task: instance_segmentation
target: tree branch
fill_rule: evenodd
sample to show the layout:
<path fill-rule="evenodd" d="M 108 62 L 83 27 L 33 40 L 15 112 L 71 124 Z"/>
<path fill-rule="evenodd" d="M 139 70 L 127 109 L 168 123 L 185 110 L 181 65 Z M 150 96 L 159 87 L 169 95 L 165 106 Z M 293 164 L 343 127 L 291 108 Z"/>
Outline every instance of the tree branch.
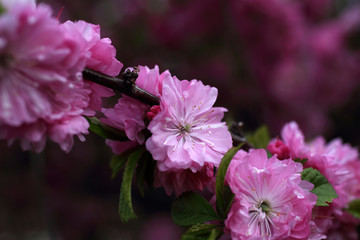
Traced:
<path fill-rule="evenodd" d="M 82 73 L 84 79 L 112 89 L 117 90 L 126 95 L 146 104 L 151 106 L 160 104 L 160 99 L 156 96 L 136 86 L 135 81 L 138 76 L 138 69 L 135 68 L 134 70 L 127 69 L 122 75 L 123 79 L 116 77 L 112 77 L 90 69 L 85 68 Z M 246 150 L 253 147 L 246 139 L 243 130 L 243 126 L 242 122 L 238 122 L 240 123 L 235 123 L 231 126 L 230 131 L 235 146 L 241 143 L 245 143 L 242 148 Z"/>
<path fill-rule="evenodd" d="M 137 71 L 127 70 L 123 75 L 124 80 L 117 77 L 112 77 L 90 69 L 86 68 L 82 71 L 83 78 L 89 81 L 105 86 L 114 90 L 117 90 L 126 95 L 142 102 L 151 106 L 155 105 L 159 105 L 160 99 L 156 96 L 142 89 L 135 85 L 135 81 L 137 77 Z"/>

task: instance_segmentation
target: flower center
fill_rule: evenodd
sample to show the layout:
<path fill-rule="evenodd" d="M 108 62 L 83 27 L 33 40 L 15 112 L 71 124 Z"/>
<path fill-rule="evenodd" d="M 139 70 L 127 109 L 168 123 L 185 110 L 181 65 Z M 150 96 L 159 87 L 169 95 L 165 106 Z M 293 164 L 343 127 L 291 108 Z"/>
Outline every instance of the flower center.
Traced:
<path fill-rule="evenodd" d="M 264 200 L 260 202 L 258 206 L 259 210 L 261 207 L 262 212 L 266 213 L 267 214 L 271 211 L 271 207 L 269 202 L 266 200 Z"/>
<path fill-rule="evenodd" d="M 182 135 L 186 133 L 189 133 L 191 129 L 191 125 L 187 124 L 183 125 L 180 125 L 178 128 L 180 132 L 181 135 L 182 133 Z"/>

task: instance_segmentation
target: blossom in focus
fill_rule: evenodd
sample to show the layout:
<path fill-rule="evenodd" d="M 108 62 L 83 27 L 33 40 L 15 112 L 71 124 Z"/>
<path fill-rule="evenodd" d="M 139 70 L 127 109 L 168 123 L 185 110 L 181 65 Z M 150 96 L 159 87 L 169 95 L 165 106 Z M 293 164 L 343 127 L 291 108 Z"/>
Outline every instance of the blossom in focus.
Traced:
<path fill-rule="evenodd" d="M 281 161 L 275 157 L 267 158 L 266 150 L 260 149 L 251 151 L 250 153 L 240 152 L 236 155 L 230 164 L 226 179 L 232 191 L 236 196 L 227 217 L 225 221 L 226 230 L 230 232 L 232 239 L 308 239 L 311 233 L 310 227 L 312 210 L 316 202 L 316 195 L 309 191 L 314 187 L 311 183 L 301 180 L 302 165 L 289 159 Z"/>
<path fill-rule="evenodd" d="M 220 122 L 226 109 L 219 107 L 213 107 L 217 96 L 217 89 L 212 87 L 203 85 L 201 81 L 194 80 L 190 81 L 185 80 L 181 81 L 174 77 L 164 79 L 161 98 L 161 111 L 153 118 L 148 127 L 152 135 L 146 142 L 146 146 L 157 163 L 159 171 L 176 171 L 184 169 L 189 169 L 194 172 L 201 170 L 207 164 L 218 166 L 224 153 L 232 147 L 232 138 L 224 122 Z"/>

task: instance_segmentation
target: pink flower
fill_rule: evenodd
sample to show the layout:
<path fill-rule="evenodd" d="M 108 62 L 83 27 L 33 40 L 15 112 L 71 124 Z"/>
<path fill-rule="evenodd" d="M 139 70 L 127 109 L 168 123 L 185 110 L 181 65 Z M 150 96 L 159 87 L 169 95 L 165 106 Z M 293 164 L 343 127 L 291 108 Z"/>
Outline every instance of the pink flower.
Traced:
<path fill-rule="evenodd" d="M 180 170 L 173 172 L 163 172 L 156 169 L 155 172 L 154 187 L 164 187 L 167 194 L 171 196 L 173 191 L 178 198 L 183 192 L 189 191 L 195 191 L 199 190 L 202 191 L 206 185 L 208 185 L 213 178 L 214 174 L 213 166 L 210 164 L 206 164 L 202 169 L 194 173 L 190 169 Z"/>
<path fill-rule="evenodd" d="M 20 139 L 23 149 L 29 149 L 33 148 L 38 152 L 42 150 L 45 144 L 46 135 L 59 144 L 63 150 L 69 151 L 72 145 L 72 136 L 77 135 L 83 140 L 82 134 L 87 134 L 88 122 L 80 116 L 88 105 L 89 99 L 89 91 L 83 88 L 83 84 L 80 73 L 85 66 L 85 59 L 82 55 L 86 46 L 84 39 L 78 34 L 69 35 L 62 31 L 56 19 L 52 18 L 50 8 L 43 4 L 36 6 L 33 1 L 4 1 L 5 12 L 0 15 L 0 56 L 1 60 L 0 71 L 1 78 L 0 85 L 0 120 L 1 138 L 6 139 L 11 143 L 16 139 Z"/>
<path fill-rule="evenodd" d="M 290 155 L 292 159 L 298 158 L 307 160 L 303 167 L 311 167 L 320 171 L 332 185 L 337 193 L 338 197 L 333 200 L 329 207 L 322 207 L 322 209 L 315 208 L 313 215 L 315 224 L 314 229 L 315 233 L 322 234 L 326 233 L 332 225 L 334 216 L 336 220 L 341 222 L 349 218 L 344 216 L 343 208 L 345 208 L 350 201 L 360 197 L 360 176 L 359 172 L 360 168 L 359 153 L 356 149 L 347 144 L 343 144 L 340 139 L 336 139 L 327 144 L 323 137 L 318 137 L 309 143 L 305 143 L 304 135 L 298 126 L 296 122 L 289 122 L 283 128 L 281 134 L 285 144 L 290 148 Z"/>
<path fill-rule="evenodd" d="M 100 38 L 100 26 L 91 24 L 84 21 L 76 21 L 78 22 L 67 21 L 61 25 L 64 32 L 68 34 L 80 34 L 87 44 L 82 54 L 85 58 L 86 62 L 85 63 L 87 68 L 112 76 L 117 76 L 124 65 L 115 58 L 116 51 L 109 38 Z M 113 90 L 91 82 L 85 82 L 84 88 L 91 90 L 89 95 L 90 99 L 88 107 L 85 110 L 84 115 L 91 116 L 95 115 L 95 110 L 100 111 L 101 109 L 101 97 L 109 97 L 113 95 Z"/>
<path fill-rule="evenodd" d="M 231 136 L 225 124 L 221 120 L 226 109 L 217 107 L 212 107 L 215 102 L 217 95 L 217 89 L 212 87 L 203 85 L 202 82 L 196 80 L 188 81 L 187 80 L 179 81 L 176 77 L 164 79 L 161 100 L 161 111 L 153 118 L 148 127 L 152 134 L 146 143 L 146 147 L 151 153 L 154 159 L 158 161 L 157 165 L 160 171 L 175 171 L 185 169 L 189 169 L 194 172 L 201 170 L 205 164 L 211 164 L 218 166 L 224 153 L 232 146 L 232 141 Z"/>
<path fill-rule="evenodd" d="M 149 106 L 134 99 L 126 96 L 123 96 L 113 108 L 107 109 L 102 110 L 104 114 L 107 118 L 100 119 L 105 123 L 111 126 L 119 129 L 124 130 L 127 136 L 131 141 L 135 141 L 141 144 L 145 142 L 145 137 L 142 131 L 146 126 L 144 121 L 150 108 Z M 152 70 L 145 66 L 139 66 L 140 71 L 137 79 L 136 80 L 136 85 L 144 89 L 157 96 L 160 96 L 161 93 L 162 83 L 165 78 L 171 77 L 169 72 L 167 71 L 160 74 L 158 66 L 156 66 Z"/>
<path fill-rule="evenodd" d="M 290 157 L 290 153 L 289 149 L 280 139 L 276 139 L 276 140 L 271 141 L 268 146 L 267 149 L 271 154 L 277 154 L 277 158 L 281 160 L 286 159 L 287 159 Z"/>
<path fill-rule="evenodd" d="M 306 239 L 310 236 L 311 230 L 309 225 L 311 220 L 311 213 L 316 201 L 316 196 L 309 191 L 314 187 L 311 183 L 301 180 L 300 172 L 302 171 L 302 165 L 291 160 L 285 160 L 281 161 L 274 157 L 268 159 L 265 150 L 264 149 L 254 150 L 247 154 L 241 152 L 231 161 L 226 178 L 232 191 L 235 195 L 235 199 L 225 222 L 225 226 L 231 234 L 232 239 Z"/>
<path fill-rule="evenodd" d="M 351 199 L 355 198 L 349 194 L 349 189 L 359 185 L 358 179 L 356 177 L 358 169 L 354 168 L 360 162 L 358 151 L 347 144 L 343 144 L 340 139 L 336 139 L 327 144 L 323 137 L 318 137 L 309 143 L 305 143 L 304 136 L 296 122 L 290 122 L 283 127 L 281 134 L 285 144 L 289 147 L 292 159 L 298 158 L 303 159 L 308 159 L 304 167 L 311 167 L 315 168 L 321 172 L 333 186 L 339 196 L 334 202 L 339 205 L 340 210 Z M 356 192 L 356 190 L 350 192 Z"/>

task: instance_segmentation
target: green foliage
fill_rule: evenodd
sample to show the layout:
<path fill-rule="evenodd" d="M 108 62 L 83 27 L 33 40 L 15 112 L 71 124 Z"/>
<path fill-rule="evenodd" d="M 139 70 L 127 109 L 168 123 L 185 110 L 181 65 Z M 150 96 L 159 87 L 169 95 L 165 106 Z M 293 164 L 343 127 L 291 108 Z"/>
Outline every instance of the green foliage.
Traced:
<path fill-rule="evenodd" d="M 208 201 L 201 196 L 193 192 L 187 192 L 174 202 L 172 206 L 171 213 L 173 221 L 177 224 L 183 226 L 188 226 L 214 220 L 219 220 L 220 218 L 215 211 Z"/>
<path fill-rule="evenodd" d="M 146 151 L 142 156 L 137 167 L 136 172 L 136 179 L 140 194 L 143 198 L 144 194 L 144 185 L 146 181 L 151 188 L 153 179 L 149 181 L 149 177 L 150 177 L 154 175 L 155 162 L 152 158 L 151 154 L 150 153 Z"/>
<path fill-rule="evenodd" d="M 303 165 L 309 160 L 305 158 L 306 159 L 295 158 L 294 161 L 297 162 L 301 163 Z"/>
<path fill-rule="evenodd" d="M 123 169 L 131 152 L 128 151 L 123 153 L 122 154 L 113 156 L 110 161 L 110 167 L 112 170 L 112 174 L 111 178 L 115 178 L 115 177 L 120 170 Z"/>
<path fill-rule="evenodd" d="M 215 240 L 219 238 L 223 232 L 221 226 L 213 224 L 198 224 L 189 228 L 189 230 L 184 234 L 182 236 L 181 240 Z"/>
<path fill-rule="evenodd" d="M 6 12 L 6 10 L 4 6 L 0 3 L 0 15 Z"/>
<path fill-rule="evenodd" d="M 261 148 L 265 149 L 267 146 L 270 140 L 270 134 L 268 128 L 264 125 L 260 127 L 251 135 L 247 135 L 246 137 L 247 141 L 251 143 L 254 147 L 258 149 Z"/>
<path fill-rule="evenodd" d="M 119 213 L 121 220 L 127 222 L 128 220 L 136 218 L 136 216 L 133 210 L 131 196 L 131 190 L 133 174 L 137 163 L 143 153 L 144 150 L 141 148 L 134 151 L 136 152 L 131 153 L 126 164 L 125 170 L 124 170 L 121 188 L 120 192 L 119 207 Z"/>
<path fill-rule="evenodd" d="M 313 184 L 314 184 L 314 189 L 310 191 L 315 194 L 316 194 L 318 198 L 317 199 L 316 206 L 328 206 L 328 203 L 331 203 L 333 199 L 338 197 L 334 189 L 330 183 L 327 180 L 318 170 L 311 168 L 307 168 L 302 171 L 301 176 L 302 180 L 305 180 Z"/>
<path fill-rule="evenodd" d="M 357 218 L 360 218 L 360 199 L 356 199 L 354 200 L 347 205 L 349 205 L 347 209 L 344 209 L 352 215 Z"/>
<path fill-rule="evenodd" d="M 87 121 L 88 120 L 90 127 L 89 126 L 90 131 L 91 131 L 104 138 L 107 139 L 115 140 L 120 141 L 127 141 L 129 140 L 124 132 L 120 130 L 109 126 L 103 123 L 98 119 L 96 117 L 88 118 L 86 117 Z"/>
<path fill-rule="evenodd" d="M 236 147 L 231 148 L 224 156 L 221 161 L 221 162 L 217 171 L 216 182 L 216 207 L 217 211 L 221 217 L 225 218 L 226 216 L 226 210 L 228 207 L 225 202 L 224 199 L 224 183 L 227 170 L 229 165 L 231 161 L 234 156 L 243 145 L 243 144 L 244 143 L 240 144 Z"/>

